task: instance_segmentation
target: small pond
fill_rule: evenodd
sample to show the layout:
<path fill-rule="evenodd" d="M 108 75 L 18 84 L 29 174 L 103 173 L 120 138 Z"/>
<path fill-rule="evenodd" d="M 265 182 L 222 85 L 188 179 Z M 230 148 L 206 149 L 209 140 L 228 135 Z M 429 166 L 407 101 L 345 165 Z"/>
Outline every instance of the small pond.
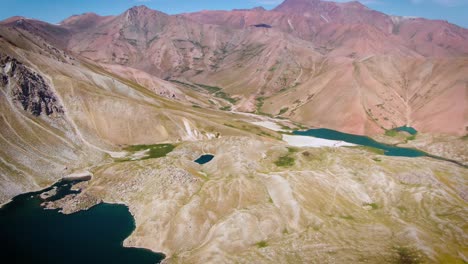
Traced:
<path fill-rule="evenodd" d="M 194 161 L 195 162 L 199 164 L 205 164 L 211 161 L 214 157 L 214 155 L 208 154 L 204 155 L 203 155 L 199 157 L 199 158 Z"/>

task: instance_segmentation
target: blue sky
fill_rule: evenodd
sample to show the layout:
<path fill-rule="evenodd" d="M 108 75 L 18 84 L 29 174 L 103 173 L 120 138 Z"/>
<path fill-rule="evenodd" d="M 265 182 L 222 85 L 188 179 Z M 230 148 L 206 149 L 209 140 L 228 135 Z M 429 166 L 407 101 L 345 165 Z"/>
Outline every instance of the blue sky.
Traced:
<path fill-rule="evenodd" d="M 1 5 L 0 14 L 0 20 L 16 15 L 39 19 L 52 23 L 56 23 L 74 14 L 79 14 L 87 12 L 94 12 L 103 15 L 112 15 L 119 14 L 133 6 L 143 4 L 151 8 L 172 14 L 197 11 L 205 9 L 219 9 L 228 10 L 236 8 L 251 8 L 257 6 L 263 6 L 269 10 L 283 1 L 281 0 L 0 0 Z M 373 9 L 389 14 L 407 16 L 414 16 L 445 20 L 462 26 L 468 29 L 468 0 L 361 0 L 362 3 Z M 346 2 L 346 0 L 336 0 L 340 2 Z"/>

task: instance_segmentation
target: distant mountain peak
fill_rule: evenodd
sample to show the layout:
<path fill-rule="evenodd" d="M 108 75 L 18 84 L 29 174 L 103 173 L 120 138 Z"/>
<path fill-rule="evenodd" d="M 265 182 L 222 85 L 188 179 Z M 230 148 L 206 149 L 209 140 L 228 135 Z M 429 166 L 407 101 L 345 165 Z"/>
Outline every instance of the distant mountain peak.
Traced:
<path fill-rule="evenodd" d="M 369 8 L 360 2 L 358 1 L 349 1 L 351 2 L 346 2 L 342 4 L 348 6 L 346 7 L 361 8 L 367 9 Z"/>
<path fill-rule="evenodd" d="M 255 7 L 250 9 L 234 9 L 231 11 L 267 11 L 264 7 L 260 6 Z"/>
<path fill-rule="evenodd" d="M 128 10 L 131 11 L 147 11 L 152 9 L 149 8 L 145 5 L 139 5 L 137 6 L 132 7 Z"/>
<path fill-rule="evenodd" d="M 21 16 L 15 16 L 8 18 L 4 20 L 0 21 L 0 24 L 11 24 L 13 23 L 20 24 L 27 20 L 34 20 L 35 22 L 35 19 L 25 17 Z"/>
<path fill-rule="evenodd" d="M 298 10 L 303 11 L 310 9 L 319 8 L 327 6 L 334 6 L 334 7 L 338 6 L 338 4 L 334 2 L 323 1 L 319 0 L 286 0 L 274 9 L 276 11 L 281 11 L 285 12 L 298 11 Z"/>
<path fill-rule="evenodd" d="M 138 5 L 140 6 L 135 6 L 129 9 L 125 12 L 127 14 L 143 16 L 148 15 L 160 15 L 169 16 L 165 13 L 157 10 L 151 9 L 144 5 Z"/>
<path fill-rule="evenodd" d="M 261 6 L 258 6 L 251 9 L 254 11 L 266 11 L 266 9 L 265 8 Z"/>

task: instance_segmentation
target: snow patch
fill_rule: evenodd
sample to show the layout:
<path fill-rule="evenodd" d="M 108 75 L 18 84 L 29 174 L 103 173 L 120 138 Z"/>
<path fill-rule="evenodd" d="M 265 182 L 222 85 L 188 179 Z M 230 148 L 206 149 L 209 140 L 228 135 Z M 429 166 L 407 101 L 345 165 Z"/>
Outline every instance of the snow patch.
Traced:
<path fill-rule="evenodd" d="M 321 14 L 320 16 L 325 22 L 329 23 L 329 20 L 326 18 Z"/>
<path fill-rule="evenodd" d="M 287 20 L 287 21 L 290 27 L 294 32 L 295 30 L 295 29 L 293 25 L 292 24 L 290 19 Z"/>
<path fill-rule="evenodd" d="M 185 118 L 184 117 L 183 121 L 185 129 L 185 131 L 187 135 L 184 139 L 184 140 L 191 141 L 196 141 L 200 138 L 200 134 L 198 130 L 192 128 L 189 121 Z"/>
<path fill-rule="evenodd" d="M 283 135 L 282 139 L 287 142 L 290 146 L 303 147 L 333 147 L 352 146 L 356 146 L 355 144 L 349 143 L 342 141 L 330 140 L 313 137 L 309 136 L 287 135 Z"/>
<path fill-rule="evenodd" d="M 271 121 L 259 121 L 255 122 L 251 122 L 252 124 L 264 127 L 274 131 L 284 131 L 278 124 Z"/>

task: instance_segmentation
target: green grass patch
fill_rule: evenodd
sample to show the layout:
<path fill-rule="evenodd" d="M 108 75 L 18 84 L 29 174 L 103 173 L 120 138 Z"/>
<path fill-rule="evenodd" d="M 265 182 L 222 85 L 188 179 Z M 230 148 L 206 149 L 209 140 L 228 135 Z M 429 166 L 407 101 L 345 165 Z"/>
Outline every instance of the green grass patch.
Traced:
<path fill-rule="evenodd" d="M 141 160 L 156 158 L 164 157 L 165 156 L 172 151 L 175 147 L 175 145 L 169 144 L 157 144 L 155 145 L 135 145 L 124 148 L 125 151 L 134 152 L 148 150 L 148 151 L 145 156 L 140 159 Z"/>
<path fill-rule="evenodd" d="M 353 146 L 350 148 L 356 148 L 364 150 L 369 152 L 372 153 L 380 155 L 384 155 L 385 153 L 385 151 L 381 149 L 376 148 L 367 146 Z"/>
<path fill-rule="evenodd" d="M 256 245 L 258 248 L 264 248 L 268 246 L 268 243 L 265 241 L 264 240 L 257 242 Z"/>
<path fill-rule="evenodd" d="M 288 153 L 295 153 L 299 151 L 300 150 L 294 147 L 287 147 L 288 151 Z"/>
<path fill-rule="evenodd" d="M 195 84 L 199 87 L 200 87 L 212 94 L 216 97 L 223 99 L 233 104 L 234 104 L 240 99 L 234 98 L 233 98 L 228 94 L 222 91 L 222 88 L 216 86 L 212 86 L 203 84 L 197 84 L 199 83 Z"/>
<path fill-rule="evenodd" d="M 201 90 L 198 87 L 192 84 L 183 82 L 178 80 L 174 80 L 172 79 L 168 81 L 179 84 L 185 86 L 189 87 L 195 90 Z"/>
<path fill-rule="evenodd" d="M 231 106 L 227 105 L 229 106 L 224 106 L 219 108 L 220 110 L 225 111 L 231 111 L 232 107 L 231 109 Z"/>
<path fill-rule="evenodd" d="M 214 95 L 219 98 L 223 99 L 233 104 L 238 103 L 236 102 L 240 99 L 229 97 L 231 96 L 226 93 L 221 91 L 219 91 L 214 94 Z"/>
<path fill-rule="evenodd" d="M 264 104 L 264 100 L 267 98 L 264 97 L 256 97 L 255 100 L 257 101 L 256 105 L 257 109 L 260 109 L 263 105 Z"/>
<path fill-rule="evenodd" d="M 373 160 L 377 162 L 381 162 L 382 160 L 378 158 L 373 158 Z"/>
<path fill-rule="evenodd" d="M 385 133 L 386 136 L 395 137 L 398 133 L 396 130 L 392 129 L 390 130 L 386 130 Z"/>
<path fill-rule="evenodd" d="M 214 86 L 205 85 L 203 84 L 197 84 L 199 83 L 195 84 L 202 88 L 206 90 L 211 93 L 214 93 L 222 90 L 222 88 Z"/>
<path fill-rule="evenodd" d="M 281 115 L 287 112 L 289 109 L 288 107 L 284 107 L 286 108 L 282 108 L 279 113 L 278 115 Z"/>
<path fill-rule="evenodd" d="M 375 210 L 379 209 L 379 208 L 378 204 L 374 203 L 365 203 L 364 206 L 369 206 L 373 209 L 371 210 Z"/>
<path fill-rule="evenodd" d="M 415 140 L 416 139 L 416 135 L 412 135 L 410 136 L 409 136 L 405 139 L 408 141 Z"/>
<path fill-rule="evenodd" d="M 283 167 L 289 167 L 294 165 L 295 163 L 295 159 L 292 157 L 286 155 L 281 157 L 277 160 L 274 162 L 276 166 Z"/>

